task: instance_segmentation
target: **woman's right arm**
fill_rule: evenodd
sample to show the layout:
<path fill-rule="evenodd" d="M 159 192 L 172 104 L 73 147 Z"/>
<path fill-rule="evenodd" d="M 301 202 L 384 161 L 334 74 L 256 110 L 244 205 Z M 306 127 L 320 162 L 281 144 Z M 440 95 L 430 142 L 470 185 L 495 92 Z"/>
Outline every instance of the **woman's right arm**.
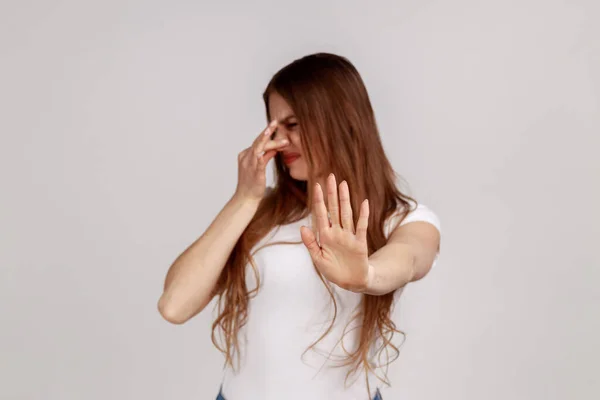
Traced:
<path fill-rule="evenodd" d="M 253 217 L 258 207 L 258 202 L 234 195 L 220 212 L 204 233 L 181 254 L 177 258 L 169 269 L 165 280 L 164 291 L 159 301 L 158 306 L 160 313 L 167 321 L 178 324 L 183 323 L 201 311 L 211 301 L 213 289 L 235 244 Z"/>
<path fill-rule="evenodd" d="M 168 322 L 182 324 L 203 310 L 213 297 L 214 288 L 236 243 L 252 219 L 265 193 L 266 187 L 265 167 L 269 160 L 288 143 L 284 141 L 269 140 L 278 125 L 274 120 L 257 138 L 251 147 L 241 152 L 238 157 L 238 185 L 234 194 L 203 234 L 182 253 L 178 256 L 168 270 L 163 291 L 158 303 L 159 312 Z"/>

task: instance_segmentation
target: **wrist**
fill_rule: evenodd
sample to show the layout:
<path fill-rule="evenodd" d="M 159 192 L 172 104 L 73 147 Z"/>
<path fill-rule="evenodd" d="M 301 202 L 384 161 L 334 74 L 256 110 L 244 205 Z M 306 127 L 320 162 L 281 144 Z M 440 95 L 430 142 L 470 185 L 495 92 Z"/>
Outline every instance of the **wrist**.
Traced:
<path fill-rule="evenodd" d="M 232 197 L 231 200 L 232 202 L 237 204 L 241 206 L 247 206 L 251 208 L 259 207 L 258 206 L 262 199 L 245 196 L 241 194 L 236 192 Z"/>
<path fill-rule="evenodd" d="M 363 291 L 365 293 L 370 293 L 372 292 L 374 288 L 375 278 L 375 270 L 374 266 L 370 263 L 368 263 L 367 274 L 366 282 L 365 287 Z"/>

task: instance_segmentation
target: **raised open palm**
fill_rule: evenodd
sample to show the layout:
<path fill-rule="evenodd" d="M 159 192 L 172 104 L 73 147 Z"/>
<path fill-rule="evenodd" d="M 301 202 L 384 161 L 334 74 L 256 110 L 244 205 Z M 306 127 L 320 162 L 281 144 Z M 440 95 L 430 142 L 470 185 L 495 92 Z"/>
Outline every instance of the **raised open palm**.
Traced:
<path fill-rule="evenodd" d="M 316 217 L 320 246 L 317 241 L 315 233 L 309 228 L 305 226 L 300 227 L 302 240 L 310 253 L 312 259 L 318 269 L 326 279 L 345 289 L 360 292 L 367 288 L 369 270 L 367 236 L 369 209 L 368 200 L 363 201 L 360 207 L 358 222 L 355 231 L 348 184 L 344 180 L 339 186 L 339 196 L 335 177 L 332 173 L 327 180 L 327 207 L 324 201 L 324 195 L 320 185 L 316 184 L 313 201 L 313 212 Z"/>

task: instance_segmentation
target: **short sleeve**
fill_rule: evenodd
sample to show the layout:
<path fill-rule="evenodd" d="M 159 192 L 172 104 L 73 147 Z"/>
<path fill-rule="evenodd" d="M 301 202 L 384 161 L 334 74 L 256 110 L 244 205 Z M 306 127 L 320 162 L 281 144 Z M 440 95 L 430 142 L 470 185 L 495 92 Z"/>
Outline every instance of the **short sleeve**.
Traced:
<path fill-rule="evenodd" d="M 418 204 L 416 208 L 408 213 L 408 214 L 405 218 L 399 225 L 405 225 L 411 222 L 427 222 L 435 226 L 441 236 L 441 225 L 440 220 L 436 213 L 424 204 Z M 398 223 L 402 215 L 401 210 L 391 215 L 384 225 L 386 238 L 387 238 L 398 225 Z M 434 267 L 437 262 L 437 255 L 433 265 Z"/>
<path fill-rule="evenodd" d="M 418 204 L 415 210 L 410 211 L 404 220 L 399 225 L 404 225 L 413 222 L 428 222 L 435 226 L 441 234 L 441 226 L 439 218 L 430 208 L 422 204 Z M 401 209 L 389 217 L 385 224 L 385 234 L 387 238 L 397 226 L 402 214 Z"/>

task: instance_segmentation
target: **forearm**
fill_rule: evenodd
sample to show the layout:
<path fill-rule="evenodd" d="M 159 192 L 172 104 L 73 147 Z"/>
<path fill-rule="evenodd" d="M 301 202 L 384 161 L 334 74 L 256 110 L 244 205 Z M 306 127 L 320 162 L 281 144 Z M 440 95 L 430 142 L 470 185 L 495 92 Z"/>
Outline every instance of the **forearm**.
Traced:
<path fill-rule="evenodd" d="M 255 201 L 249 201 L 233 196 L 224 207 L 203 234 L 182 253 L 174 262 L 168 272 L 165 280 L 164 291 L 159 301 L 159 310 L 164 317 L 171 322 L 178 323 L 183 323 L 203 309 L 211 300 L 214 287 L 237 241 L 255 214 L 259 203 Z"/>
<path fill-rule="evenodd" d="M 367 287 L 362 293 L 374 295 L 382 295 L 391 292 L 404 286 L 414 280 L 415 276 L 415 258 L 410 250 L 410 246 L 399 243 L 382 247 L 380 250 L 372 254 L 369 258 L 369 267 Z"/>

